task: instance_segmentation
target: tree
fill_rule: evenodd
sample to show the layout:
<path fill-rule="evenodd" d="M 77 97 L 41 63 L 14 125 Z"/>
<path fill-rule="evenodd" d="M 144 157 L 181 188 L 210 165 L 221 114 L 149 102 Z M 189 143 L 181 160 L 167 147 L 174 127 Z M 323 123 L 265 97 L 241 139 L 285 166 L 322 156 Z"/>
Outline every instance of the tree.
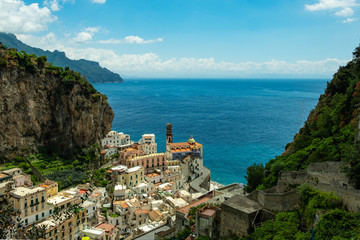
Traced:
<path fill-rule="evenodd" d="M 248 167 L 247 170 L 247 176 L 245 176 L 246 179 L 248 183 L 245 189 L 247 192 L 251 192 L 255 190 L 259 184 L 260 185 L 263 181 L 264 177 L 264 167 L 262 163 L 254 163 L 254 164 Z"/>

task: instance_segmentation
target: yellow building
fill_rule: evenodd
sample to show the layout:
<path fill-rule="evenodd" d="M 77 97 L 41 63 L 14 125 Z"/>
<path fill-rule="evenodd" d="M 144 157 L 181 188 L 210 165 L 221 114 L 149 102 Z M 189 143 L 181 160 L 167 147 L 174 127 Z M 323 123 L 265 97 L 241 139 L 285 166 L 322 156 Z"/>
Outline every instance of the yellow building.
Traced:
<path fill-rule="evenodd" d="M 144 168 L 141 166 L 135 166 L 137 167 L 129 168 L 125 173 L 125 183 L 128 188 L 131 187 L 133 187 L 139 184 L 140 183 L 144 182 Z"/>
<path fill-rule="evenodd" d="M 15 209 L 19 210 L 20 214 L 19 216 L 23 221 L 25 225 L 27 225 L 40 220 L 52 214 L 52 209 L 47 208 L 47 195 L 46 188 L 40 187 L 31 188 L 23 187 L 18 187 L 13 190 L 10 193 L 11 198 L 10 199 Z"/>
<path fill-rule="evenodd" d="M 47 197 L 49 198 L 58 194 L 58 183 L 54 181 L 49 180 L 45 180 L 44 184 L 40 185 L 40 187 L 43 187 L 47 189 Z"/>

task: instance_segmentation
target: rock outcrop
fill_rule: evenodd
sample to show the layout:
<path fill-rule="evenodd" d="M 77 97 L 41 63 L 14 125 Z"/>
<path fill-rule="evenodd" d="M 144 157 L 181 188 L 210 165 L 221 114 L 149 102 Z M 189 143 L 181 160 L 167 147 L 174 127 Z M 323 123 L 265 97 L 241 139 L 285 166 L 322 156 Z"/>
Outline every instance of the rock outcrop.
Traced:
<path fill-rule="evenodd" d="M 111 128 L 114 114 L 105 96 L 95 90 L 86 80 L 81 78 L 80 74 L 68 69 L 55 67 L 46 62 L 46 57 L 37 58 L 36 56 L 18 52 L 14 49 L 6 50 L 0 43 L 0 160 L 5 160 L 20 154 L 36 151 L 38 147 L 43 146 L 52 151 L 67 154 L 75 153 L 78 149 L 86 147 L 101 139 Z"/>

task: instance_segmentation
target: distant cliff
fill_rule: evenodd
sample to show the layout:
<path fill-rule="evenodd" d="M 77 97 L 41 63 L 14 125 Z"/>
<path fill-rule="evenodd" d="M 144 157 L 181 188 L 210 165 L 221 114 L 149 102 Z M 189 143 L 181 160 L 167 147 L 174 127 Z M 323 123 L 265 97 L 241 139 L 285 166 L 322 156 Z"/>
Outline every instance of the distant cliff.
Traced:
<path fill-rule="evenodd" d="M 65 67 L 67 66 L 76 71 L 86 76 L 87 80 L 92 83 L 124 82 L 123 81 L 119 74 L 112 72 L 106 68 L 101 67 L 98 62 L 91 61 L 82 59 L 78 60 L 72 60 L 66 57 L 65 52 L 60 52 L 56 50 L 52 52 L 43 50 L 39 48 L 35 48 L 25 44 L 17 39 L 15 35 L 11 34 L 4 33 L 0 33 L 0 43 L 1 43 L 9 48 L 15 48 L 19 51 L 24 51 L 28 53 L 37 55 L 38 56 L 46 56 L 48 61 L 52 63 L 57 66 Z"/>
<path fill-rule="evenodd" d="M 5 49 L 0 43 L 0 160 L 5 160 L 18 155 L 36 151 L 38 147 L 43 146 L 52 151 L 65 154 L 75 152 L 80 148 L 87 147 L 103 137 L 111 128 L 114 114 L 105 96 L 95 90 L 93 86 L 78 73 L 68 68 L 56 67 L 46 61 L 46 57 L 40 57 L 22 52 L 18 52 L 14 49 Z"/>

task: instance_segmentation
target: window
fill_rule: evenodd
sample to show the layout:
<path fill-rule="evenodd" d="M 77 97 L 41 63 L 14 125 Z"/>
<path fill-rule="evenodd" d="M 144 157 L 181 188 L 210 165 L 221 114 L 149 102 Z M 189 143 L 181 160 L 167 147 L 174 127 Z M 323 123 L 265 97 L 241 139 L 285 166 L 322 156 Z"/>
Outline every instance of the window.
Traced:
<path fill-rule="evenodd" d="M 45 213 L 44 215 L 44 211 L 42 214 L 42 217 L 44 217 Z"/>
<path fill-rule="evenodd" d="M 25 225 L 28 225 L 28 219 L 25 219 Z"/>
<path fill-rule="evenodd" d="M 50 208 L 49 212 L 50 216 L 52 214 L 52 210 Z"/>

